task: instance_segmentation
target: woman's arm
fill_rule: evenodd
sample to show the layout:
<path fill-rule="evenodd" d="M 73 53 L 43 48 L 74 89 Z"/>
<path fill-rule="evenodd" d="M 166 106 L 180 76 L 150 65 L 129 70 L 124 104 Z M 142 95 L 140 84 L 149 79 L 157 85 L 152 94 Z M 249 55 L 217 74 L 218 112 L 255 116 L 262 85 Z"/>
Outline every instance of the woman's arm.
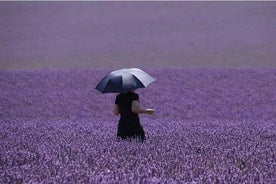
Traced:
<path fill-rule="evenodd" d="M 145 113 L 149 114 L 153 114 L 154 112 L 154 110 L 152 109 L 140 109 L 139 106 L 139 102 L 135 100 L 135 101 L 132 102 L 132 112 L 138 114 Z"/>
<path fill-rule="evenodd" d="M 119 108 L 117 104 L 115 104 L 113 110 L 114 115 L 119 115 L 120 113 Z"/>

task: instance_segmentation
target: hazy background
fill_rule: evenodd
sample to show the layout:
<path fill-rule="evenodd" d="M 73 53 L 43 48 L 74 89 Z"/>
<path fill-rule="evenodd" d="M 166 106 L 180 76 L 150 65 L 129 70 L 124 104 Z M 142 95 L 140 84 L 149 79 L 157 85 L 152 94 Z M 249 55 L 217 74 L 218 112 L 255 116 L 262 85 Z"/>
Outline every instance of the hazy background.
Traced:
<path fill-rule="evenodd" d="M 0 69 L 36 69 L 109 68 L 134 67 L 148 68 L 201 67 L 229 67 L 233 68 L 248 67 L 276 67 L 276 2 L 0 2 Z"/>

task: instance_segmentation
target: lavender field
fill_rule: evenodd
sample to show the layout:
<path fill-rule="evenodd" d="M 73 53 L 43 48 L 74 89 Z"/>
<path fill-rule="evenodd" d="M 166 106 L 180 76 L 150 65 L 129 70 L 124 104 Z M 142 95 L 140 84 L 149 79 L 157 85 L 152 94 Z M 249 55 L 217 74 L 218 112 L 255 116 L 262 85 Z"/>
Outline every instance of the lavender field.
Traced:
<path fill-rule="evenodd" d="M 86 184 L 111 183 L 122 184 L 176 184 L 181 183 L 202 184 L 225 183 L 276 184 L 276 56 L 276 2 L 270 2 L 139 2 L 63 2 L 7 1 L 0 4 L 0 184 L 43 183 Z M 117 124 L 119 117 L 111 114 L 116 94 L 101 94 L 94 89 L 97 83 L 113 69 L 136 67 L 142 69 L 158 80 L 146 88 L 138 90 L 141 107 L 155 109 L 154 115 L 141 115 L 140 119 L 146 133 L 146 143 L 122 141 L 116 139 Z"/>
<path fill-rule="evenodd" d="M 118 117 L 112 114 L 112 110 L 115 94 L 101 94 L 93 88 L 103 75 L 107 74 L 110 70 L 48 70 L 0 71 L 0 85 L 1 89 L 0 98 L 1 117 L 0 132 L 1 139 L 0 146 L 0 183 L 275 183 L 276 164 L 275 160 L 276 146 L 276 102 L 276 69 L 144 69 L 158 80 L 147 88 L 136 90 L 140 94 L 141 106 L 156 108 L 156 113 L 151 116 L 141 115 L 141 121 L 145 129 L 147 138 L 145 143 L 122 141 L 116 140 L 116 132 Z"/>

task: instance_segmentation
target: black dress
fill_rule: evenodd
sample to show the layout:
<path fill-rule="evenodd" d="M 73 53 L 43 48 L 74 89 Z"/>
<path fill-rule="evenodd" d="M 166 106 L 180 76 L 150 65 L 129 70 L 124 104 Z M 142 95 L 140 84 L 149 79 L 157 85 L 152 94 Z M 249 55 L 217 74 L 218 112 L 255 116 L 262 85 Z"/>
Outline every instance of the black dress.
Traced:
<path fill-rule="evenodd" d="M 139 101 L 139 95 L 133 92 L 128 92 L 126 93 L 121 93 L 116 96 L 115 104 L 117 104 L 119 108 L 120 114 L 120 119 L 118 124 L 117 135 L 118 138 L 126 139 L 129 138 L 138 138 L 142 143 L 145 139 L 145 133 L 142 126 L 141 126 L 138 114 L 132 112 L 132 102 L 135 101 Z"/>

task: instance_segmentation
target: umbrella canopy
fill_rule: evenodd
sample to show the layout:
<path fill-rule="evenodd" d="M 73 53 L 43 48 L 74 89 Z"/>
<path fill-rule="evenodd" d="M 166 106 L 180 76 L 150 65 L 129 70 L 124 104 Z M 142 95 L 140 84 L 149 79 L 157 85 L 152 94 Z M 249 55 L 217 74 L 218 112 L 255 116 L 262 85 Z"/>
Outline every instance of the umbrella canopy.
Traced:
<path fill-rule="evenodd" d="M 114 71 L 104 77 L 98 84 L 95 89 L 103 93 L 121 93 L 140 88 L 144 88 L 148 86 L 151 83 L 155 81 L 156 80 L 143 71 L 137 68 L 132 68 L 128 69 L 122 69 Z"/>

